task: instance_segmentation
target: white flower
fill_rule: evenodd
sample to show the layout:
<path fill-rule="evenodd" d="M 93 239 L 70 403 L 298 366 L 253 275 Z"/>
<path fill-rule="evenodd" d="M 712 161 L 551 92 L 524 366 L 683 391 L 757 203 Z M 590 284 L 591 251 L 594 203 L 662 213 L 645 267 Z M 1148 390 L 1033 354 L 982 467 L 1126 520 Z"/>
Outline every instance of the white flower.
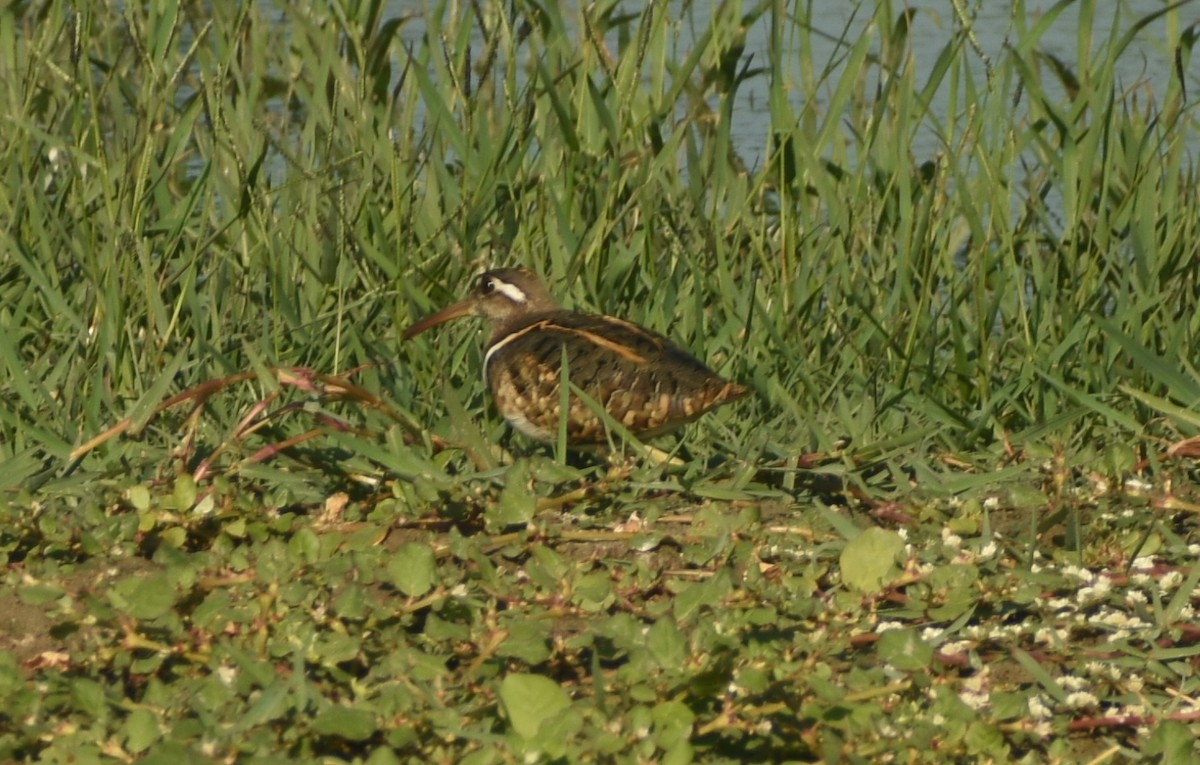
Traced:
<path fill-rule="evenodd" d="M 1072 564 L 1064 567 L 1062 570 L 1063 575 L 1075 577 L 1084 582 L 1090 582 L 1094 575 L 1087 569 Z"/>
<path fill-rule="evenodd" d="M 1036 718 L 1045 719 L 1052 717 L 1052 711 L 1040 694 L 1036 694 L 1028 699 L 1028 707 L 1030 715 Z"/>
<path fill-rule="evenodd" d="M 1111 579 L 1104 575 L 1097 575 L 1090 586 L 1081 587 L 1077 592 L 1076 597 L 1080 604 L 1087 604 L 1104 598 L 1112 589 Z"/>
<path fill-rule="evenodd" d="M 1087 681 L 1081 678 L 1070 675 L 1064 675 L 1057 680 L 1060 687 L 1065 690 L 1072 691 L 1078 691 L 1087 685 Z"/>
<path fill-rule="evenodd" d="M 1066 701 L 1067 705 L 1075 709 L 1080 709 L 1093 708 L 1099 705 L 1098 699 L 1091 693 L 1084 691 L 1077 691 L 1072 693 L 1068 694 Z"/>
<path fill-rule="evenodd" d="M 959 694 L 959 699 L 969 707 L 975 710 L 979 710 L 987 706 L 990 702 L 990 698 L 985 685 L 985 677 L 978 675 L 964 681 L 962 690 Z"/>
<path fill-rule="evenodd" d="M 941 533 L 943 543 L 951 548 L 958 549 L 962 544 L 962 538 L 954 533 L 947 527 L 943 527 Z"/>
<path fill-rule="evenodd" d="M 1176 569 L 1165 574 L 1159 582 L 1159 589 L 1161 593 L 1166 594 L 1178 587 L 1183 582 L 1183 576 L 1181 572 Z"/>

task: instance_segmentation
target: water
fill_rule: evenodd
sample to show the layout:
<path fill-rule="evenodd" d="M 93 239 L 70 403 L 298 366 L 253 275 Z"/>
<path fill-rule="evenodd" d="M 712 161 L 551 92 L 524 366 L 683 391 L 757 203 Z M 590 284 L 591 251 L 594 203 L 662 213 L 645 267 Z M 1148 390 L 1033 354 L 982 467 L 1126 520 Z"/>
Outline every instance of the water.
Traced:
<path fill-rule="evenodd" d="M 1175 18 L 1178 28 L 1171 29 L 1168 13 L 1140 30 L 1117 64 L 1118 77 L 1123 89 L 1140 88 L 1160 101 L 1174 75 L 1172 36 L 1200 21 L 1200 10 L 1195 2 L 1184 2 Z M 1080 41 L 1079 14 L 1081 3 L 1073 3 L 1055 19 L 1041 39 L 1039 48 L 1074 69 L 1082 59 L 1082 45 L 1088 45 L 1092 54 L 1100 55 L 1110 35 L 1114 12 L 1118 12 L 1118 34 L 1124 35 L 1134 22 L 1166 7 L 1162 0 L 1123 0 L 1096 3 L 1092 39 Z M 907 7 L 913 10 L 909 31 L 912 61 L 918 84 L 926 81 L 947 40 L 961 24 L 952 0 L 911 0 L 908 4 L 892 3 L 897 15 Z M 771 131 L 766 77 L 751 77 L 739 86 L 730 126 L 732 141 L 747 167 L 758 168 L 765 158 Z M 854 3 L 815 0 L 812 4 L 811 59 L 816 62 L 836 61 L 847 44 L 853 44 L 871 22 L 875 5 L 865 2 L 857 13 Z M 981 83 L 986 75 L 988 60 L 1000 60 L 1018 27 L 1011 2 L 957 0 L 969 16 L 978 49 L 968 56 Z M 719 0 L 694 2 L 681 25 L 681 57 L 709 25 Z M 416 17 L 401 31 L 406 42 L 418 45 L 424 32 L 419 16 L 430 7 L 421 0 L 391 0 L 389 11 L 396 16 Z M 754 65 L 764 64 L 769 52 L 770 17 L 766 14 L 746 29 L 745 57 L 753 54 Z M 931 127 L 926 126 L 915 136 L 913 147 L 914 157 L 932 157 L 944 149 Z M 1023 27 L 1032 28 L 1056 5 L 1052 0 L 1027 0 Z M 931 106 L 935 120 L 945 123 L 949 118 L 946 93 L 940 90 Z M 1200 80 L 1194 64 L 1183 74 L 1188 94 L 1200 93 Z M 781 55 L 799 59 L 798 41 L 785 39 Z M 804 106 L 802 93 L 796 92 L 789 96 L 796 111 Z M 638 13 L 643 5 L 627 2 L 622 10 Z M 670 2 L 669 8 L 679 16 L 681 3 Z M 607 43 L 614 52 L 619 42 L 614 35 Z M 835 67 L 829 82 L 836 83 L 839 73 Z"/>

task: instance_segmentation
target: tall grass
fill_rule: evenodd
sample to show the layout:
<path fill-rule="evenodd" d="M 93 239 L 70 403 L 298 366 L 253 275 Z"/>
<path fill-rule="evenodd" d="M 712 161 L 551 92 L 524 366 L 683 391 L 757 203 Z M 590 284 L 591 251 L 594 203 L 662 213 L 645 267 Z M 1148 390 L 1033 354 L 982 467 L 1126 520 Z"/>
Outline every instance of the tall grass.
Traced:
<path fill-rule="evenodd" d="M 1189 481 L 1199 422 L 1196 128 L 1188 70 L 1196 29 L 1179 6 L 1132 18 L 1124 4 L 1064 0 L 1039 14 L 1013 1 L 1006 47 L 984 51 L 967 4 L 860 3 L 845 28 L 832 28 L 819 3 L 432 3 L 399 17 L 384 3 L 51 2 L 3 6 L 0 15 L 0 610 L 0 760 L 184 757 L 392 762 L 613 761 L 1020 761 L 1189 760 L 1196 750 L 1194 485 Z M 754 394 L 699 420 L 673 448 L 683 468 L 556 458 L 506 432 L 483 390 L 479 329 L 467 320 L 402 344 L 402 327 L 463 294 L 481 268 L 516 263 L 537 269 L 569 306 L 615 313 L 667 333 Z M 1152 88 L 1117 74 L 1147 31 L 1178 65 Z M 750 104 L 766 111 L 758 139 L 735 135 L 735 117 Z M 946 33 L 939 49 L 916 45 L 912 29 L 931 15 Z M 1077 13 L 1075 50 L 1053 48 L 1050 29 Z"/>
<path fill-rule="evenodd" d="M 1195 122 L 1184 83 L 1174 76 L 1164 92 L 1119 80 L 1114 69 L 1142 25 L 1165 26 L 1185 71 L 1194 36 L 1173 6 L 1145 19 L 1117 18 L 1112 37 L 1092 47 L 1098 4 L 1080 3 L 1077 62 L 1049 57 L 1042 40 L 1065 2 L 1034 22 L 1020 2 L 1013 5 L 1010 45 L 981 68 L 969 17 L 955 10 L 941 51 L 914 50 L 908 32 L 913 13 L 888 1 L 860 7 L 864 34 L 843 35 L 829 60 L 814 59 L 811 35 L 829 33 L 819 16 L 775 2 L 721 4 L 697 35 L 659 4 L 635 10 L 608 3 L 570 10 L 518 3 L 432 5 L 412 17 L 389 17 L 380 1 L 315 6 L 131 4 L 117 14 L 60 3 L 9 7 L 0 17 L 8 129 L 3 140 L 0 353 L 3 363 L 0 451 L 7 486 L 64 478 L 72 469 L 107 474 L 164 470 L 184 424 L 200 443 L 222 443 L 249 407 L 280 384 L 269 368 L 297 364 L 336 374 L 370 363 L 355 379 L 431 428 L 445 432 L 448 388 L 491 438 L 503 430 L 487 413 L 473 328 L 456 328 L 401 346 L 397 328 L 464 292 L 470 276 L 486 266 L 521 262 L 544 274 L 569 305 L 616 313 L 666 332 L 756 392 L 746 404 L 706 419 L 693 444 L 756 463 L 850 441 L 861 459 L 894 458 L 937 472 L 936 454 L 990 452 L 1008 443 L 1138 443 L 1154 413 L 1124 388 L 1194 405 L 1198 392 L 1188 354 L 1197 334 Z M 154 405 L 174 391 L 247 369 L 259 370 L 257 387 L 230 387 L 189 424 L 176 415 L 152 416 Z M 731 113 L 749 83 L 765 84 L 769 126 L 759 167 L 730 136 Z M 127 415 L 148 429 L 138 446 L 113 440 L 73 464 L 70 450 Z M 746 28 L 767 25 L 769 50 L 746 50 Z M 914 137 L 934 133 L 941 147 L 933 157 L 915 154 Z"/>

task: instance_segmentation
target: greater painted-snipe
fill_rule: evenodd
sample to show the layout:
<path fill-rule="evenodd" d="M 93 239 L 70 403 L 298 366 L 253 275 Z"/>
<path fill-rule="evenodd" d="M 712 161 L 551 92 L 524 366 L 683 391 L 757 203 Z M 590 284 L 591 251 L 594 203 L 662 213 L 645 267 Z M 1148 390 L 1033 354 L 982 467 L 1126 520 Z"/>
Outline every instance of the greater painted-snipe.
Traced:
<path fill-rule="evenodd" d="M 484 355 L 484 375 L 501 415 L 517 430 L 538 441 L 553 442 L 558 437 L 563 359 L 567 364 L 568 379 L 635 436 L 645 440 L 672 431 L 716 407 L 744 396 L 748 389 L 724 379 L 662 335 L 614 317 L 569 311 L 561 308 L 534 273 L 525 269 L 498 269 L 481 274 L 470 296 L 410 326 L 403 335 L 406 340 L 452 319 L 473 314 L 489 321 L 492 330 Z M 588 404 L 573 393 L 569 398 L 566 435 L 571 446 L 595 445 L 607 440 L 604 419 Z"/>

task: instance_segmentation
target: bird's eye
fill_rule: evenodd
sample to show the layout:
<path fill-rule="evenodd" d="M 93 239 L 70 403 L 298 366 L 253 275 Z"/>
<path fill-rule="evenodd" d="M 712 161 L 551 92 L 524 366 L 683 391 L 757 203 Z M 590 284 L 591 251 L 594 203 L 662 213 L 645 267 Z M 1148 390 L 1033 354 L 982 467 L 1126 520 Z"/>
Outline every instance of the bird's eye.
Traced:
<path fill-rule="evenodd" d="M 491 277 L 485 276 L 481 278 L 479 288 L 481 294 L 488 295 L 495 291 L 495 286 L 494 280 Z"/>

